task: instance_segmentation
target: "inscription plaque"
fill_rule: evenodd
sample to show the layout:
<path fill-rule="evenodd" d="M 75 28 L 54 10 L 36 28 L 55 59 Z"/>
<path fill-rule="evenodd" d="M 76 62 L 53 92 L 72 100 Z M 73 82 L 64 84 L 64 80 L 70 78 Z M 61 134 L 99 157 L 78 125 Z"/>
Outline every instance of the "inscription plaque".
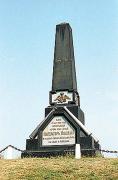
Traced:
<path fill-rule="evenodd" d="M 55 116 L 43 131 L 42 134 L 42 146 L 59 145 L 70 145 L 75 144 L 75 130 L 68 122 L 64 116 Z"/>

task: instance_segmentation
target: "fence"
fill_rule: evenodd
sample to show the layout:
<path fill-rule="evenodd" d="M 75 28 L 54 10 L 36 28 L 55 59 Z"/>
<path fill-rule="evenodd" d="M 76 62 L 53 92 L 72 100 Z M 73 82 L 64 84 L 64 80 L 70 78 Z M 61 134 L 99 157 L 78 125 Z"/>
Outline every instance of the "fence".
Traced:
<path fill-rule="evenodd" d="M 0 154 L 10 147 L 14 149 L 15 150 L 22 152 L 26 152 L 30 155 L 31 152 L 24 150 L 22 150 L 12 145 L 9 145 L 7 146 L 1 150 L 0 149 Z M 103 153 L 107 153 L 118 154 L 118 151 L 114 150 L 113 152 L 113 150 L 109 150 L 99 149 L 100 150 L 96 149 L 98 151 Z M 85 149 L 88 150 L 93 150 L 91 149 Z"/>

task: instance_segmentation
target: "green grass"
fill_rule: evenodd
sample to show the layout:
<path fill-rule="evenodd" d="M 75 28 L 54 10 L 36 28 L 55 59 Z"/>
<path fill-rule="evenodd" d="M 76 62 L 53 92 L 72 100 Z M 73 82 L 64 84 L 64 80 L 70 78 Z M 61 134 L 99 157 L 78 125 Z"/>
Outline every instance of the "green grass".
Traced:
<path fill-rule="evenodd" d="M 93 158 L 83 158 L 79 160 L 77 160 L 71 157 L 60 157 L 56 158 L 38 158 L 40 159 L 34 158 L 28 158 L 13 160 L 0 160 L 0 180 L 118 180 L 118 158 L 114 159 L 100 158 L 101 157 Z"/>

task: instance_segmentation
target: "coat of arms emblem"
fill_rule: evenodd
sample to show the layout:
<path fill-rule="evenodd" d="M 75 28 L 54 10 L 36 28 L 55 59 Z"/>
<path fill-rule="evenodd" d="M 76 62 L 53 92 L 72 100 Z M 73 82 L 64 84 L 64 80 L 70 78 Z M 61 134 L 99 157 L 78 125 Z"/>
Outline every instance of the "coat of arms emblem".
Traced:
<path fill-rule="evenodd" d="M 67 101 L 68 100 L 70 100 L 70 98 L 66 95 L 64 93 L 60 93 L 59 97 L 58 95 L 57 98 L 53 101 L 58 101 L 58 103 L 63 103 Z"/>

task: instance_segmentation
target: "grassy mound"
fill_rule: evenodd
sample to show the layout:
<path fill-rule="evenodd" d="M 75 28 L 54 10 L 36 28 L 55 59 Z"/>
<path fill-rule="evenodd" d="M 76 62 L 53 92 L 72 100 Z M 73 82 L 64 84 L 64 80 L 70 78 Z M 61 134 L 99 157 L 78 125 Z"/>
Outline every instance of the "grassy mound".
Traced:
<path fill-rule="evenodd" d="M 28 158 L 13 160 L 0 160 L 0 180 L 67 180 L 96 180 L 118 180 L 118 159 L 95 158 L 82 158 L 81 160 L 77 160 L 71 157 L 60 157 L 58 158 L 38 158 L 40 159 L 34 158 Z"/>

